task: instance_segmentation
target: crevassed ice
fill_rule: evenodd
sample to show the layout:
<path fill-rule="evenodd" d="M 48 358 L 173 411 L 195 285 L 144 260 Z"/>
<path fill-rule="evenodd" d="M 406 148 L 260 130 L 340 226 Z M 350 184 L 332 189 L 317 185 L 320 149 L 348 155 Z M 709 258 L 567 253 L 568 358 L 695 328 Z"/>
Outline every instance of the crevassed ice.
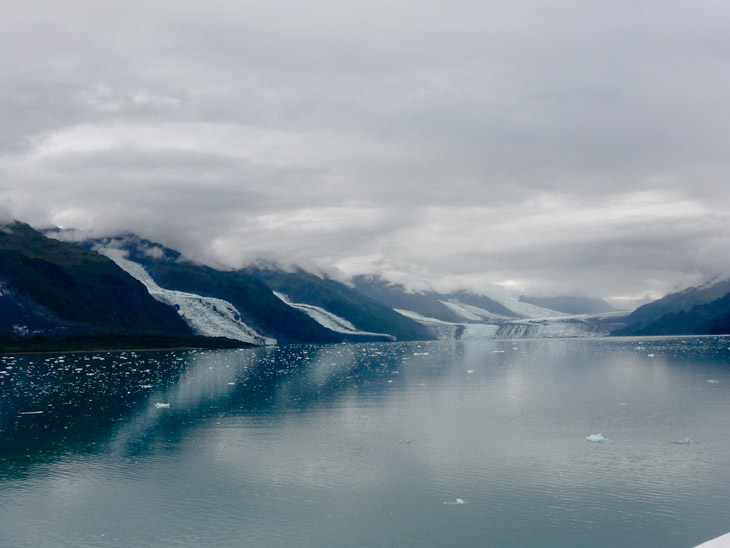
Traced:
<path fill-rule="evenodd" d="M 369 336 L 377 336 L 389 338 L 395 340 L 394 336 L 387 334 L 361 331 L 346 319 L 336 315 L 319 306 L 302 303 L 296 303 L 290 300 L 286 294 L 279 292 L 273 292 L 276 296 L 288 305 L 303 312 L 309 316 L 322 326 L 332 331 L 354 335 Z"/>
<path fill-rule="evenodd" d="M 260 334 L 240 320 L 240 312 L 229 302 L 221 299 L 201 296 L 196 294 L 162 288 L 156 283 L 143 266 L 123 257 L 123 251 L 112 248 L 106 248 L 98 250 L 114 261 L 117 265 L 139 281 L 144 284 L 151 296 L 157 300 L 176 308 L 178 313 L 195 332 L 203 336 L 222 337 L 258 345 L 276 345 L 276 339 L 266 337 Z"/>

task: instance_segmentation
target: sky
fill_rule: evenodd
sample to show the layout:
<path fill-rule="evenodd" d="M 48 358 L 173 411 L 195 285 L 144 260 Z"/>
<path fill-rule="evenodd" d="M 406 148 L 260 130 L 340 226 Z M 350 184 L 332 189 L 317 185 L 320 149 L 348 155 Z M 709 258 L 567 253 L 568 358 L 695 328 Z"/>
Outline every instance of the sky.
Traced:
<path fill-rule="evenodd" d="M 0 0 L 0 217 L 12 217 L 38 227 L 76 228 L 101 237 L 129 231 L 180 250 L 194 260 L 231 269 L 259 260 L 295 264 L 343 278 L 360 273 L 376 274 L 417 289 L 490 291 L 499 288 L 536 295 L 574 294 L 601 297 L 621 307 L 730 273 L 730 37 L 730 3 L 719 0 L 550 0 L 386 0 L 149 1 Z"/>

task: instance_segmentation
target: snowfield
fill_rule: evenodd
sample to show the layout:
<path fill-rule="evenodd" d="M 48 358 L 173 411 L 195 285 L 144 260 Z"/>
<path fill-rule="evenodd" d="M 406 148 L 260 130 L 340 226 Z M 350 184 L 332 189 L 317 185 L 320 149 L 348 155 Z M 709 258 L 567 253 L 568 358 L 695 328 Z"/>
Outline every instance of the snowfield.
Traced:
<path fill-rule="evenodd" d="M 161 288 L 153 279 L 141 264 L 128 260 L 124 251 L 114 248 L 99 248 L 98 251 L 113 260 L 119 267 L 145 285 L 151 296 L 157 300 L 175 308 L 178 313 L 197 334 L 212 337 L 223 337 L 257 345 L 275 345 L 277 340 L 263 336 L 241 321 L 240 313 L 230 302 L 220 299 L 202 296 L 191 293 Z"/>
<path fill-rule="evenodd" d="M 483 322 L 486 320 L 508 320 L 508 317 L 493 313 L 481 308 L 463 303 L 457 300 L 453 300 L 445 301 L 439 301 L 456 314 L 467 320 L 478 322 Z"/>

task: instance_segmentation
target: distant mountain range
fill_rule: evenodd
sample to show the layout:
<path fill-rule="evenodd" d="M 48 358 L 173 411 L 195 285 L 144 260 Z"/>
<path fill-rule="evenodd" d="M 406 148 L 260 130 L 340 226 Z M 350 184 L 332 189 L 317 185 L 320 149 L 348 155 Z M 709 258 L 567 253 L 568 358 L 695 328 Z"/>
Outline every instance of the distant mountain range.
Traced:
<path fill-rule="evenodd" d="M 566 337 L 622 335 L 730 333 L 730 280 L 686 290 L 641 307 L 628 316 L 614 310 L 602 300 L 577 297 L 517 297 L 497 292 L 488 296 L 462 291 L 446 294 L 412 291 L 376 276 L 358 276 L 345 283 L 297 269 L 287 271 L 271 265 L 235 270 L 220 270 L 188 260 L 178 252 L 131 234 L 105 239 L 65 242 L 66 233 L 50 230 L 43 234 L 17 221 L 0 227 L 0 351 L 79 349 L 96 348 L 227 347 L 289 343 L 321 343 L 531 337 Z"/>

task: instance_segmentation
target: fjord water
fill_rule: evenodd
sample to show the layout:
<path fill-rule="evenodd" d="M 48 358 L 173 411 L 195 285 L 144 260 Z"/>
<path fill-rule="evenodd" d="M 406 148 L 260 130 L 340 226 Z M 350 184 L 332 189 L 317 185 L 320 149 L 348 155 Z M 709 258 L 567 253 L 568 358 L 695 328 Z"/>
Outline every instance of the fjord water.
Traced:
<path fill-rule="evenodd" d="M 227 351 L 182 351 L 10 356 L 0 357 L 0 547 L 166 547 L 175 546 L 258 547 L 489 547 L 689 547 L 730 531 L 730 339 L 702 338 L 488 341 L 278 347 Z M 591 443 L 585 437 L 601 433 L 608 441 Z"/>

